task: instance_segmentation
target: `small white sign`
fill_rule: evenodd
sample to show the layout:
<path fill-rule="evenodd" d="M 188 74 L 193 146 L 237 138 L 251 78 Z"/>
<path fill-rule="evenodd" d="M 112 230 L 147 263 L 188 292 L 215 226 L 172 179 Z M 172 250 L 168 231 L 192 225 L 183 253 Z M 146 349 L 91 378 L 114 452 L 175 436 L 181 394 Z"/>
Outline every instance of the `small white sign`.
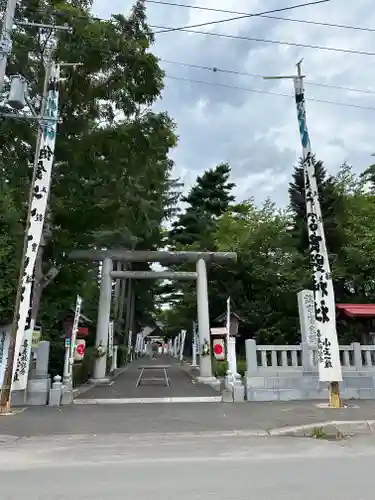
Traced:
<path fill-rule="evenodd" d="M 219 335 L 227 335 L 227 328 L 225 327 L 217 327 L 215 328 L 211 328 L 211 330 L 210 331 L 212 336 Z"/>

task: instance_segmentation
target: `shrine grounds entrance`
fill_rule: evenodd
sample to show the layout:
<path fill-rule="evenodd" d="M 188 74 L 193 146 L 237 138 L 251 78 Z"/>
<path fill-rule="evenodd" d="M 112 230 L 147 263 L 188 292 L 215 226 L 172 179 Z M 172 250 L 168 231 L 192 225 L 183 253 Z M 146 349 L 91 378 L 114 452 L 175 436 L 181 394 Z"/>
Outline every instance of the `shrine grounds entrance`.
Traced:
<path fill-rule="evenodd" d="M 121 279 L 174 279 L 195 279 L 197 283 L 197 310 L 200 345 L 210 345 L 210 331 L 207 274 L 207 262 L 217 261 L 222 263 L 235 261 L 237 257 L 235 253 L 217 252 L 156 252 L 108 250 L 104 251 L 76 250 L 68 257 L 73 260 L 103 261 L 102 269 L 96 337 L 96 347 L 101 346 L 106 353 L 108 346 L 108 335 L 112 303 L 113 281 Z M 220 401 L 220 383 L 212 374 L 211 356 L 199 356 L 199 376 L 193 379 L 188 372 L 174 357 L 162 355 L 146 361 L 145 358 L 131 362 L 121 374 L 111 381 L 106 377 L 106 355 L 95 359 L 94 373 L 91 381 L 94 387 L 87 391 L 85 398 L 76 400 L 76 404 L 124 403 L 133 402 Z M 179 272 L 123 271 L 114 270 L 113 261 L 118 262 L 158 262 L 162 265 L 184 262 L 196 263 L 196 272 L 184 273 Z M 140 365 L 154 365 L 156 370 L 147 367 L 148 372 L 158 372 L 157 365 L 167 365 L 170 381 L 170 386 L 151 380 L 149 384 L 137 386 Z"/>

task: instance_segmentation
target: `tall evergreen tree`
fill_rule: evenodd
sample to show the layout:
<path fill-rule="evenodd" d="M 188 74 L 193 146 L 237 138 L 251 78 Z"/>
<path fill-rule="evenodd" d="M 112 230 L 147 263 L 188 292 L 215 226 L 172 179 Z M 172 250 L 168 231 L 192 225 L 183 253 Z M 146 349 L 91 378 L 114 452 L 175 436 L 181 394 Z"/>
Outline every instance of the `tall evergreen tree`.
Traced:
<path fill-rule="evenodd" d="M 172 245 L 182 246 L 196 244 L 201 244 L 201 250 L 205 249 L 210 243 L 208 236 L 215 230 L 217 218 L 228 210 L 229 205 L 235 199 L 231 192 L 235 184 L 229 182 L 230 171 L 230 167 L 227 163 L 223 163 L 210 170 L 205 171 L 203 175 L 198 177 L 196 183 L 192 188 L 187 196 L 183 197 L 182 201 L 188 205 L 185 211 L 180 215 L 178 219 L 173 225 L 169 235 L 169 238 Z"/>
<path fill-rule="evenodd" d="M 235 198 L 231 192 L 235 185 L 229 181 L 231 169 L 227 163 L 218 164 L 215 168 L 206 171 L 197 179 L 187 196 L 183 197 L 182 201 L 188 205 L 184 211 L 173 225 L 168 237 L 170 247 L 177 250 L 215 251 L 216 246 L 214 237 L 220 218 L 230 207 Z M 169 317 L 178 320 L 180 329 L 183 325 L 190 329 L 192 320 L 196 319 L 196 296 L 195 283 L 187 282 L 175 283 L 175 288 L 182 293 L 173 295 L 173 309 Z M 216 300 L 211 300 L 211 317 L 214 318 L 223 312 L 225 299 L 218 300 L 218 290 L 224 287 L 218 282 L 223 280 L 223 270 L 214 265 L 209 270 L 210 285 L 209 294 Z M 190 264 L 178 266 L 178 270 L 194 270 Z M 168 302 L 171 293 L 168 293 Z M 177 265 L 172 267 L 176 269 Z"/>

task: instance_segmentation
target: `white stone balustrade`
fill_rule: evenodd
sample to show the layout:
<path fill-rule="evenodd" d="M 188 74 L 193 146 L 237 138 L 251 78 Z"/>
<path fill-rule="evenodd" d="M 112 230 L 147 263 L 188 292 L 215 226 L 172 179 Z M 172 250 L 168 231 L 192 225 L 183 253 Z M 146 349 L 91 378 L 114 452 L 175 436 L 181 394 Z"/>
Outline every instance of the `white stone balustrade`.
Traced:
<path fill-rule="evenodd" d="M 246 343 L 246 370 L 245 381 L 247 400 L 253 401 L 295 400 L 302 399 L 328 399 L 328 384 L 319 381 L 316 348 L 309 346 L 306 342 L 299 345 L 257 345 L 255 340 L 249 339 Z M 375 345 L 362 345 L 357 342 L 350 345 L 339 345 L 341 363 L 343 372 L 343 380 L 340 384 L 343 397 L 357 399 L 375 399 Z"/>
<path fill-rule="evenodd" d="M 308 369 L 317 370 L 317 350 L 304 344 L 296 345 L 257 345 L 254 340 L 246 340 L 247 362 L 247 370 L 251 373 L 258 371 L 278 371 L 285 370 L 289 371 L 294 370 L 301 371 Z M 358 343 L 353 343 L 350 345 L 339 345 L 341 364 L 344 370 L 352 370 L 375 369 L 375 345 L 362 345 Z M 304 352 L 308 353 L 312 352 L 312 367 L 310 362 L 306 363 L 308 356 L 305 360 Z"/>

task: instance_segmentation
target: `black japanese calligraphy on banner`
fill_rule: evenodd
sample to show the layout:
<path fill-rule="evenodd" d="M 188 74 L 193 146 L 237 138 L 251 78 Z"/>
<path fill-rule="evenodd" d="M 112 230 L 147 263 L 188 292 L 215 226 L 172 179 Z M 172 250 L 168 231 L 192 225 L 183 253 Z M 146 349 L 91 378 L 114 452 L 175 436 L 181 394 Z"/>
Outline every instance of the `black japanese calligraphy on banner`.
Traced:
<path fill-rule="evenodd" d="M 14 378 L 13 381 L 16 382 L 20 382 L 21 377 L 23 377 L 27 376 L 27 374 L 29 367 L 29 339 L 25 338 L 23 342 L 21 350 L 19 356 L 16 370 L 14 374 Z"/>
<path fill-rule="evenodd" d="M 4 354 L 5 340 L 6 334 L 3 330 L 0 334 L 0 364 L 4 363 L 3 362 Z"/>
<path fill-rule="evenodd" d="M 9 346 L 10 342 L 11 326 L 3 327 L 0 331 L 0 389 L 3 382 L 4 374 L 8 357 Z"/>
<path fill-rule="evenodd" d="M 33 296 L 34 274 L 35 263 L 42 236 L 51 180 L 58 114 L 58 97 L 59 66 L 55 65 L 51 70 L 51 75 L 48 85 L 46 119 L 43 124 L 39 150 L 36 152 L 35 179 L 32 190 L 33 194 L 30 210 L 30 223 L 28 229 L 25 263 L 25 272 L 23 277 L 21 301 L 20 305 L 13 371 L 15 375 L 13 382 L 12 390 L 22 390 L 26 388 L 31 351 L 33 325 L 33 321 L 31 316 Z"/>
<path fill-rule="evenodd" d="M 42 180 L 43 178 L 43 174 L 46 173 L 46 168 L 45 170 L 44 164 L 42 160 L 39 160 L 37 164 L 36 171 L 36 179 L 38 180 Z"/>

